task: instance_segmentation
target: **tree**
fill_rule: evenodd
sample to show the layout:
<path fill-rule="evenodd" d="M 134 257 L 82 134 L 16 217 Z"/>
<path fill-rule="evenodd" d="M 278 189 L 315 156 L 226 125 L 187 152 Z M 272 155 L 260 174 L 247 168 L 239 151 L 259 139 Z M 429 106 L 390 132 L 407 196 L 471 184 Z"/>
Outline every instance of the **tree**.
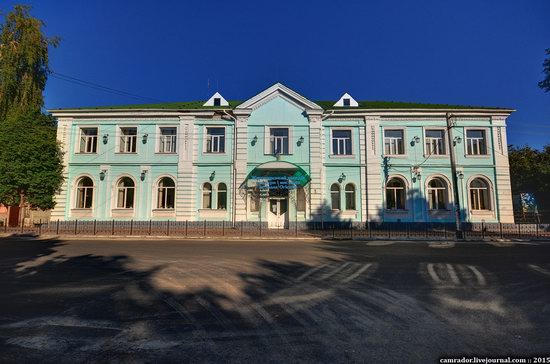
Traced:
<path fill-rule="evenodd" d="M 545 79 L 539 82 L 538 86 L 546 92 L 550 92 L 550 48 L 547 48 L 545 52 L 548 58 L 544 61 L 543 66 L 543 72 L 545 75 Z"/>
<path fill-rule="evenodd" d="M 30 6 L 17 5 L 12 12 L 8 13 L 4 24 L 0 26 L 0 121 L 4 120 L 9 113 L 26 113 L 30 111 L 40 111 L 44 103 L 43 93 L 50 70 L 48 64 L 48 52 L 49 46 L 58 46 L 59 38 L 47 38 L 42 31 L 44 24 L 41 20 L 34 18 L 29 14 Z"/>
<path fill-rule="evenodd" d="M 62 154 L 56 140 L 56 130 L 55 123 L 52 117 L 44 115 L 38 112 L 29 112 L 29 113 L 10 117 L 2 125 L 0 135 L 0 203 L 7 205 L 27 205 L 44 209 L 50 209 L 54 207 L 53 195 L 58 191 L 63 180 L 62 175 Z"/>
<path fill-rule="evenodd" d="M 0 25 L 0 204 L 37 207 L 43 209 L 53 208 L 55 204 L 53 197 L 60 187 L 63 180 L 62 173 L 62 153 L 56 140 L 56 125 L 54 119 L 50 116 L 42 114 L 41 109 L 44 103 L 43 94 L 49 72 L 48 57 L 49 45 L 57 45 L 57 39 L 49 39 L 42 32 L 43 22 L 29 15 L 30 8 L 26 6 L 15 6 L 14 10 L 6 16 L 5 24 Z"/>
<path fill-rule="evenodd" d="M 542 151 L 526 146 L 521 147 L 509 146 L 509 156 L 512 190 L 515 195 L 524 192 L 534 193 L 536 197 L 539 208 L 543 210 L 550 210 L 550 194 L 547 192 L 550 191 L 550 144 L 544 146 Z"/>

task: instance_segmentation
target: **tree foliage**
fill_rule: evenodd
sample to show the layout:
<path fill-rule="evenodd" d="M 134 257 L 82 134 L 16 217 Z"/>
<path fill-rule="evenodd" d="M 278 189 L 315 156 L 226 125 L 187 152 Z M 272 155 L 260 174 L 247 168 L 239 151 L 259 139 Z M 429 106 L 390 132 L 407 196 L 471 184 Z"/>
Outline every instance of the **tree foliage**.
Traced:
<path fill-rule="evenodd" d="M 550 210 L 550 143 L 541 150 L 538 150 L 528 146 L 519 147 L 509 146 L 509 156 L 512 190 L 514 194 L 525 192 L 535 193 L 540 210 Z"/>
<path fill-rule="evenodd" d="M 59 40 L 55 38 L 47 38 L 42 31 L 44 24 L 41 20 L 34 18 L 29 14 L 30 6 L 17 5 L 12 12 L 7 14 L 4 24 L 0 25 L 0 120 L 4 120 L 9 113 L 23 113 L 39 111 L 44 104 L 43 93 L 50 70 L 48 64 L 48 52 L 49 46 L 57 46 Z"/>
<path fill-rule="evenodd" d="M 545 52 L 547 57 L 544 62 L 543 65 L 543 73 L 545 74 L 545 78 L 541 81 L 538 83 L 539 87 L 545 91 L 546 92 L 550 92 L 550 48 L 547 48 Z"/>
<path fill-rule="evenodd" d="M 53 117 L 40 113 L 44 102 L 43 93 L 49 72 L 48 59 L 48 46 L 57 44 L 57 40 L 47 38 L 42 32 L 43 22 L 29 15 L 30 8 L 26 6 L 16 6 L 13 11 L 6 16 L 5 23 L 0 26 L 0 204 L 9 205 L 27 205 L 44 209 L 54 208 L 53 197 L 60 187 L 63 180 L 62 173 L 62 154 L 56 139 L 56 126 Z"/>

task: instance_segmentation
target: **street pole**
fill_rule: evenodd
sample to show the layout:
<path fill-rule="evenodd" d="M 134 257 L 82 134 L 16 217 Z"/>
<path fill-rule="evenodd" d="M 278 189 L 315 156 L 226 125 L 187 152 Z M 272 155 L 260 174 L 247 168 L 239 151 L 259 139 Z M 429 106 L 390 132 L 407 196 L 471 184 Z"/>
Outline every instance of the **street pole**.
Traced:
<path fill-rule="evenodd" d="M 452 133 L 453 123 L 451 120 L 453 114 L 447 113 L 446 114 L 447 133 L 448 139 L 449 151 L 451 167 L 451 175 L 453 186 L 454 198 L 455 212 L 456 234 L 457 239 L 462 239 L 461 224 L 461 213 L 458 188 L 458 184 L 456 167 L 455 152 L 454 148 L 455 146 L 454 139 Z"/>

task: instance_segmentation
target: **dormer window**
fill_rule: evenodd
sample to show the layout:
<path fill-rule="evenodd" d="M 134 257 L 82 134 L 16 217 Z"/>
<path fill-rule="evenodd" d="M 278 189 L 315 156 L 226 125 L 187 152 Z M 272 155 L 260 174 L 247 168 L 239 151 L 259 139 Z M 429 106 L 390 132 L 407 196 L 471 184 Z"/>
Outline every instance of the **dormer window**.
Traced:
<path fill-rule="evenodd" d="M 350 105 L 350 98 L 344 98 L 343 101 L 343 106 L 345 107 L 349 107 Z"/>
<path fill-rule="evenodd" d="M 221 98 L 217 97 L 219 98 L 214 98 L 213 102 L 213 106 L 221 106 Z"/>
<path fill-rule="evenodd" d="M 203 105 L 203 106 L 208 107 L 208 106 L 212 107 L 229 106 L 229 104 L 227 100 L 218 92 L 217 92 L 209 98 Z"/>
<path fill-rule="evenodd" d="M 358 103 L 352 96 L 347 93 L 345 93 L 345 94 L 341 96 L 339 100 L 333 105 L 336 107 L 359 107 Z"/>

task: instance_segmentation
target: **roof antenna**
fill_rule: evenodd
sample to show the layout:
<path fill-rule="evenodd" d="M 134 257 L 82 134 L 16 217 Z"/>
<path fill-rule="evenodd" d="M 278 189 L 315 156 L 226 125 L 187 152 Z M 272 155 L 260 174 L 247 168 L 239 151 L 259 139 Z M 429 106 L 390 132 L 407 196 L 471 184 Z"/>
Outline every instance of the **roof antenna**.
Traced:
<path fill-rule="evenodd" d="M 219 92 L 219 80 L 217 80 L 216 88 L 216 92 Z"/>

